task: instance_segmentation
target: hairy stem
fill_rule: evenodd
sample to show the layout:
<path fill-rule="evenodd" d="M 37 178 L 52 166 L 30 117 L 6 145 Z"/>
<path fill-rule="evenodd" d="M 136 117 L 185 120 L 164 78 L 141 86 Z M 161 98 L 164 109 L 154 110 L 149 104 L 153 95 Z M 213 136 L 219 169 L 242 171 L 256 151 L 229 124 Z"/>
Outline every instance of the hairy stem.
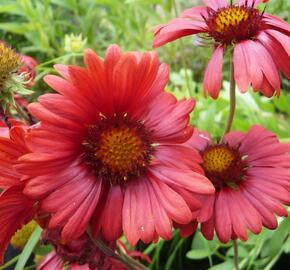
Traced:
<path fill-rule="evenodd" d="M 23 110 L 23 108 L 17 103 L 16 102 L 14 106 L 13 106 L 14 108 L 17 112 L 19 117 L 21 117 L 26 124 L 31 124 L 31 120 L 29 116 L 25 110 Z"/>
<path fill-rule="evenodd" d="M 230 131 L 231 129 L 235 113 L 236 105 L 236 94 L 235 89 L 236 91 L 236 86 L 234 76 L 234 67 L 233 58 L 231 55 L 230 72 L 230 110 L 228 118 L 226 127 L 224 133 L 224 135 Z"/>

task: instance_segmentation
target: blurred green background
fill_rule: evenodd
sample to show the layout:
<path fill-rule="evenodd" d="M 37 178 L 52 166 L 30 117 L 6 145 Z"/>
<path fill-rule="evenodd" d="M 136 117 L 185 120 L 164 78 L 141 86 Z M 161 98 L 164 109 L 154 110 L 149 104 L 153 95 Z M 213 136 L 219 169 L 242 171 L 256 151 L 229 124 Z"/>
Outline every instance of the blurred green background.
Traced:
<path fill-rule="evenodd" d="M 4 40 L 21 53 L 35 57 L 40 64 L 37 69 L 38 73 L 37 82 L 33 89 L 35 93 L 30 99 L 34 99 L 41 94 L 51 90 L 42 82 L 42 77 L 46 74 L 55 72 L 52 67 L 54 63 L 61 63 L 82 64 L 82 52 L 84 48 L 90 47 L 97 51 L 99 55 L 103 56 L 108 44 L 116 43 L 120 45 L 124 51 L 133 50 L 143 51 L 152 49 L 152 27 L 160 23 L 164 23 L 180 14 L 182 10 L 201 3 L 201 1 L 177 0 L 81 0 L 0 0 L 0 40 Z M 202 93 L 203 73 L 213 50 L 209 48 L 193 46 L 194 37 L 187 37 L 158 49 L 161 61 L 170 65 L 171 69 L 170 81 L 167 90 L 172 92 L 179 98 L 192 96 L 197 100 L 196 108 L 192 115 L 192 124 L 211 133 L 216 139 L 222 134 L 229 109 L 228 89 L 229 83 L 228 60 L 225 61 L 223 75 L 224 80 L 223 87 L 220 97 L 217 101 L 204 97 Z M 152 269 L 166 270 L 195 269 L 228 270 L 233 269 L 232 259 L 233 251 L 231 244 L 222 245 L 216 240 L 209 242 L 204 240 L 199 232 L 187 239 L 182 240 L 176 231 L 172 240 L 165 243 L 162 239 L 159 243 L 146 246 L 141 244 L 137 247 L 142 249 L 153 258 Z M 233 129 L 247 131 L 252 124 L 261 124 L 278 135 L 282 141 L 290 141 L 290 81 L 282 77 L 282 92 L 280 98 L 276 97 L 268 99 L 250 91 L 246 94 L 237 96 L 237 109 Z M 241 269 L 251 270 L 290 269 L 289 261 L 290 247 L 290 219 L 282 220 L 279 229 L 273 232 L 265 230 L 258 236 L 251 235 L 249 241 L 245 243 L 239 242 Z M 270 0 L 266 7 L 266 11 L 282 18 L 290 23 L 290 0 Z"/>

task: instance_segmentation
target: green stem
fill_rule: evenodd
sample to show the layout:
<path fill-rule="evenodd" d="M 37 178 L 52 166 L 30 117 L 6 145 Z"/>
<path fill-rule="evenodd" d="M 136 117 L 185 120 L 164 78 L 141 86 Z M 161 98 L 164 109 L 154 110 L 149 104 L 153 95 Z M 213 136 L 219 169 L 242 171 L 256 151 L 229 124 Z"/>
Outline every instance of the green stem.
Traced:
<path fill-rule="evenodd" d="M 225 127 L 224 135 L 230 131 L 231 129 L 235 113 L 236 105 L 236 94 L 235 90 L 236 87 L 234 75 L 234 67 L 233 58 L 231 55 L 230 64 L 230 110 L 227 122 L 226 129 Z"/>
<path fill-rule="evenodd" d="M 234 254 L 234 260 L 235 270 L 239 270 L 239 262 L 238 251 L 238 247 L 237 240 L 233 240 Z"/>
<path fill-rule="evenodd" d="M 9 261 L 4 264 L 5 265 L 0 266 L 0 270 L 3 270 L 14 264 L 18 261 L 19 257 L 19 255 L 15 257 Z"/>

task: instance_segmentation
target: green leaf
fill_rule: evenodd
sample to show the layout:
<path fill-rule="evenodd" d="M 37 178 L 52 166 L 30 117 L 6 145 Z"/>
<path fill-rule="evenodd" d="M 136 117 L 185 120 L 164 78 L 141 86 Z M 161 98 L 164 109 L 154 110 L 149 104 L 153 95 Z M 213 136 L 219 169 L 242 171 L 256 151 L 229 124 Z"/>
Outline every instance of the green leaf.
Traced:
<path fill-rule="evenodd" d="M 22 15 L 23 13 L 17 4 L 1 4 L 0 7 L 0 13 L 4 13 L 13 14 Z"/>
<path fill-rule="evenodd" d="M 8 23 L 0 23 L 0 29 L 6 31 L 11 32 L 17 34 L 21 34 L 21 35 L 25 34 L 27 30 L 26 25 L 25 23 L 10 23 L 6 22 Z"/>
<path fill-rule="evenodd" d="M 243 245 L 239 244 L 238 249 L 238 254 L 239 258 L 247 258 L 249 256 L 249 252 L 247 251 Z M 234 250 L 232 246 L 227 252 L 227 256 L 233 257 L 234 255 Z"/>
<path fill-rule="evenodd" d="M 289 231 L 290 225 L 290 218 L 287 218 L 280 223 L 278 228 L 272 235 L 268 240 L 267 245 L 265 248 L 266 252 L 267 250 L 267 255 L 269 255 L 272 257 L 273 257 L 278 254 L 280 250 L 290 233 L 290 229 Z"/>
<path fill-rule="evenodd" d="M 203 236 L 202 236 L 200 232 L 197 232 L 194 237 L 192 244 L 192 250 L 188 252 L 187 252 L 186 256 L 190 259 L 203 259 L 209 257 L 217 250 L 218 246 L 217 242 L 216 240 L 210 241 L 205 240 Z"/>
<path fill-rule="evenodd" d="M 15 270 L 23 270 L 25 266 L 25 265 L 32 253 L 35 247 L 38 242 L 42 232 L 42 228 L 38 226 L 30 237 L 22 252 L 19 257 L 18 261 L 15 267 Z"/>
<path fill-rule="evenodd" d="M 35 254 L 39 255 L 44 256 L 51 252 L 53 249 L 54 248 L 50 245 L 45 245 L 39 244 L 35 247 L 34 252 Z"/>

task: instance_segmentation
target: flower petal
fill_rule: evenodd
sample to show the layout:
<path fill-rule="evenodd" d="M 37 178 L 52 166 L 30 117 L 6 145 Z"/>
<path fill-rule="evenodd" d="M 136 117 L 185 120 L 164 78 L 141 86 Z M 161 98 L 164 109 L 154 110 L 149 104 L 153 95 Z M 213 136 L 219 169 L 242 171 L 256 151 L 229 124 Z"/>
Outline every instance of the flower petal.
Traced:
<path fill-rule="evenodd" d="M 218 46 L 215 50 L 210 61 L 209 62 L 205 71 L 204 78 L 203 86 L 203 90 L 205 94 L 205 96 L 208 92 L 212 98 L 217 99 L 222 85 L 222 68 L 223 54 L 224 50 L 222 46 Z"/>

